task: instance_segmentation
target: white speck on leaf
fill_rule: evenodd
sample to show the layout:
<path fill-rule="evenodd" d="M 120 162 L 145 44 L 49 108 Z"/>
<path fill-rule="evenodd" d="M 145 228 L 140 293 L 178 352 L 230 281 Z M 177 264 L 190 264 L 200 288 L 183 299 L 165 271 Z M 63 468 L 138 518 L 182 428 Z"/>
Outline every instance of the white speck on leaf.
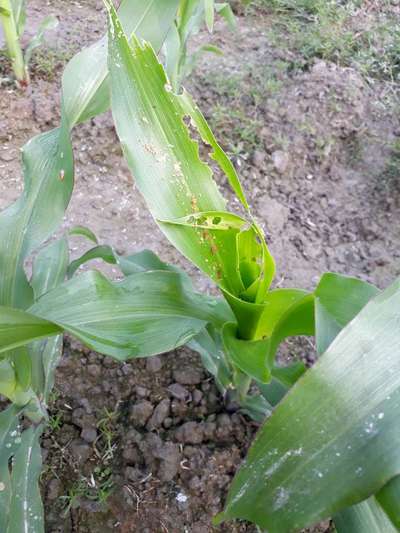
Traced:
<path fill-rule="evenodd" d="M 277 510 L 281 508 L 288 502 L 290 494 L 289 493 L 286 489 L 282 487 L 278 487 L 274 501 L 273 508 L 275 510 Z"/>

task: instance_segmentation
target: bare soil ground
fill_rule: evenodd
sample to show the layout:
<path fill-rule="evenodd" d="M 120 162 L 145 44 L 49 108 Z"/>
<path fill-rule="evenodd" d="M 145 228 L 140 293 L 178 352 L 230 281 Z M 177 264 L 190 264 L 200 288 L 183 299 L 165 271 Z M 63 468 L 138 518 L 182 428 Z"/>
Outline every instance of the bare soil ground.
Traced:
<path fill-rule="evenodd" d="M 276 285 L 312 288 L 322 273 L 328 270 L 360 277 L 383 287 L 399 275 L 400 237 L 400 121 L 398 88 L 393 81 L 366 78 L 359 69 L 316 57 L 303 64 L 277 28 L 273 11 L 254 9 L 239 19 L 238 29 L 232 33 L 219 22 L 212 40 L 225 54 L 204 56 L 186 85 L 195 97 L 239 170 L 253 210 L 264 227 L 278 266 Z M 67 339 L 64 357 L 58 370 L 50 428 L 43 442 L 46 469 L 42 481 L 49 532 L 89 532 L 190 533 L 256 531 L 252 525 L 238 522 L 213 529 L 210 518 L 222 508 L 227 489 L 257 428 L 253 423 L 224 403 L 196 356 L 185 348 L 150 360 L 135 360 L 123 365 L 93 353 Z M 113 245 L 120 254 L 150 248 L 166 260 L 180 265 L 192 275 L 199 289 L 212 290 L 212 286 L 167 243 L 148 213 L 123 160 L 109 113 L 75 129 L 76 188 L 64 222 L 64 229 L 81 223 L 90 227 L 102 242 Z M 23 189 L 18 149 L 33 135 L 58 125 L 61 66 L 70 55 L 102 34 L 105 19 L 100 0 L 84 2 L 31 0 L 29 7 L 33 27 L 45 12 L 59 15 L 60 24 L 50 37 L 50 46 L 35 56 L 31 88 L 23 95 L 9 85 L 0 86 L 0 209 L 8 205 Z M 196 37 L 194 47 L 210 39 L 204 31 Z M 72 242 L 71 254 L 78 255 L 82 250 L 79 242 Z M 330 524 L 323 524 L 312 531 L 326 531 Z M 118 274 L 109 267 L 104 270 L 113 276 Z M 220 185 L 229 196 L 225 182 Z M 290 354 L 296 345 L 285 348 Z"/>

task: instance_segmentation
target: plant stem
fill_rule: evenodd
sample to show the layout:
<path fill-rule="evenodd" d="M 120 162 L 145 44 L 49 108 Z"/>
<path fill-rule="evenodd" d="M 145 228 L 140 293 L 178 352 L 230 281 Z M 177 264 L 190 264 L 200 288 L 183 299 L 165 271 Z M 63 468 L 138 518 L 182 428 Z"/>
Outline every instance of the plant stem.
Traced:
<path fill-rule="evenodd" d="M 243 372 L 237 369 L 236 371 L 235 382 L 236 389 L 238 394 L 238 398 L 239 404 L 243 403 L 246 399 L 252 382 L 252 378 Z"/>
<path fill-rule="evenodd" d="M 0 20 L 3 26 L 8 52 L 11 59 L 13 71 L 17 80 L 22 86 L 26 86 L 28 82 L 28 78 L 18 33 L 10 0 L 0 0 Z"/>

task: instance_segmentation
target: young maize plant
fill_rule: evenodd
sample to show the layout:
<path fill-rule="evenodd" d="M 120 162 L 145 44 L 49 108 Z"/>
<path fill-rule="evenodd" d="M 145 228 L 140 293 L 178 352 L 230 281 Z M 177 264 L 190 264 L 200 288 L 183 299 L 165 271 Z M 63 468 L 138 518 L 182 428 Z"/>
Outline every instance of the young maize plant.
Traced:
<path fill-rule="evenodd" d="M 236 20 L 229 2 L 216 2 L 213 0 L 180 0 L 177 16 L 169 31 L 163 47 L 163 51 L 165 56 L 165 66 L 171 85 L 175 91 L 179 88 L 182 82 L 192 71 L 201 55 L 205 52 L 221 54 L 221 50 L 215 46 L 208 44 L 202 46 L 195 52 L 189 55 L 188 48 L 188 43 L 191 37 L 199 32 L 204 23 L 205 23 L 209 32 L 213 33 L 215 13 L 220 14 L 228 24 L 231 29 L 236 28 Z"/>
<path fill-rule="evenodd" d="M 269 290 L 275 267 L 261 229 L 252 216 L 234 167 L 221 149 L 197 107 L 186 92 L 176 96 L 152 48 L 159 50 L 176 14 L 179 0 L 124 1 L 118 13 L 123 25 L 110 4 L 109 36 L 73 58 L 63 76 L 63 102 L 61 128 L 30 140 L 23 150 L 25 189 L 20 199 L 0 214 L 0 390 L 13 404 L 0 414 L 0 531 L 41 533 L 45 527 L 37 481 L 40 470 L 39 438 L 46 420 L 46 401 L 54 379 L 54 370 L 61 351 L 61 335 L 65 330 L 93 349 L 121 360 L 164 352 L 188 342 L 197 349 L 222 390 L 233 389 L 244 410 L 261 419 L 271 411 L 231 489 L 225 511 L 217 520 L 244 517 L 273 532 L 294 531 L 333 514 L 338 531 L 395 531 L 399 526 L 399 463 L 397 452 L 400 436 L 396 415 L 400 395 L 398 309 L 400 294 L 398 281 L 382 293 L 363 281 L 326 273 L 312 294 L 296 289 Z M 41 249 L 34 261 L 32 277 L 28 280 L 24 268 L 25 261 L 54 231 L 61 221 L 74 185 L 70 131 L 74 125 L 108 109 L 110 87 L 113 114 L 124 151 L 140 189 L 160 227 L 175 246 L 215 281 L 225 297 L 225 301 L 195 293 L 187 276 L 147 252 L 120 258 L 111 248 L 97 245 L 75 261 L 69 262 L 65 237 Z M 302 365 L 281 368 L 273 361 L 279 343 L 289 335 L 315 335 L 320 361 L 307 373 Z M 244 216 L 227 211 L 208 165 L 200 159 L 198 146 L 183 118 L 190 117 L 193 126 L 212 149 L 211 157 L 219 164 L 242 205 Z M 122 282 L 112 282 L 96 271 L 74 276 L 80 265 L 96 256 L 117 264 L 126 276 Z M 80 228 L 72 231 L 95 240 L 90 231 Z M 261 393 L 248 395 L 252 380 Z M 19 431 L 21 416 L 27 429 Z M 153 44 L 141 44 L 138 38 L 144 38 Z"/>
<path fill-rule="evenodd" d="M 218 285 L 235 318 L 219 329 L 207 328 L 192 340 L 211 361 L 214 351 L 231 371 L 231 386 L 237 390 L 244 406 L 251 381 L 257 382 L 265 400 L 276 407 L 261 429 L 231 487 L 225 511 L 216 518 L 216 523 L 235 517 L 249 519 L 272 533 L 295 531 L 333 515 L 338 531 L 396 531 L 400 525 L 400 462 L 398 451 L 400 432 L 397 413 L 400 406 L 400 332 L 399 328 L 400 282 L 396 282 L 383 292 L 363 281 L 334 274 L 324 274 L 312 294 L 296 289 L 269 289 L 274 273 L 274 264 L 259 226 L 252 215 L 234 168 L 218 144 L 201 113 L 187 93 L 175 94 L 151 46 L 134 37 L 128 41 L 112 6 L 108 4 L 110 15 L 108 52 L 113 116 L 125 156 L 138 186 L 159 226 L 171 242 Z M 319 360 L 310 371 L 278 367 L 273 359 L 280 341 L 291 335 L 315 335 Z M 209 167 L 199 156 L 199 147 L 186 123 L 186 118 L 211 151 L 209 155 L 220 166 L 242 206 L 244 216 L 228 211 Z"/>
<path fill-rule="evenodd" d="M 48 16 L 43 19 L 35 35 L 30 41 L 23 52 L 20 41 L 23 34 L 26 22 L 26 0 L 0 0 L 0 22 L 3 28 L 5 40 L 15 78 L 20 86 L 26 86 L 29 82 L 29 73 L 28 68 L 34 49 L 42 45 L 44 41 L 46 31 L 57 28 L 58 20 L 55 16 Z"/>
<path fill-rule="evenodd" d="M 96 271 L 64 281 L 73 275 L 79 260 L 69 264 L 68 247 L 65 238 L 40 248 L 60 225 L 73 189 L 73 161 L 70 133 L 74 125 L 107 110 L 109 103 L 107 60 L 107 41 L 106 37 L 73 58 L 64 72 L 61 127 L 40 135 L 27 143 L 22 151 L 25 185 L 23 193 L 17 201 L 0 213 L 0 393 L 12 403 L 0 413 L 0 531 L 8 533 L 40 533 L 44 531 L 44 520 L 38 484 L 41 462 L 39 439 L 47 420 L 46 405 L 54 380 L 54 371 L 61 352 L 63 331 L 68 331 L 94 349 L 119 359 L 163 352 L 183 343 L 197 333 L 220 312 L 220 326 L 229 316 L 223 306 L 216 312 L 214 300 L 195 294 L 184 277 L 172 269 L 147 273 L 146 265 L 153 258 L 147 254 L 125 259 L 123 271 L 133 274 L 120 283 L 112 283 Z M 124 0 L 119 12 L 127 33 L 135 31 L 150 41 L 156 49 L 160 48 L 176 14 L 178 0 L 164 0 L 161 6 L 153 0 L 135 2 Z M 33 265 L 32 277 L 28 278 L 24 268 L 26 260 L 38 249 Z M 93 239 L 93 234 L 79 227 L 75 232 Z"/>

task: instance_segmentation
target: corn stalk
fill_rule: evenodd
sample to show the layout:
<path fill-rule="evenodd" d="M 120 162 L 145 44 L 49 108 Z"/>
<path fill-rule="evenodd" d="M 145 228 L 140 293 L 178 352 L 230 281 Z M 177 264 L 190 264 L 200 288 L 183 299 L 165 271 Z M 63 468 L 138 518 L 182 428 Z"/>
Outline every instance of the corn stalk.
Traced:
<path fill-rule="evenodd" d="M 205 44 L 191 54 L 188 51 L 188 45 L 191 37 L 199 32 L 204 24 L 211 34 L 214 28 L 215 12 L 224 18 L 228 25 L 232 31 L 236 26 L 236 19 L 228 2 L 214 2 L 214 0 L 180 0 L 177 15 L 174 23 L 171 27 L 166 38 L 163 48 L 165 59 L 165 68 L 174 91 L 178 90 L 183 80 L 188 77 L 194 68 L 198 60 L 203 53 L 212 53 L 221 55 L 222 51 L 217 47 L 211 44 Z"/>
<path fill-rule="evenodd" d="M 0 0 L 0 21 L 2 24 L 7 48 L 11 61 L 13 71 L 17 80 L 22 86 L 27 85 L 29 79 L 24 59 L 20 41 L 20 37 L 11 2 L 11 0 Z"/>

